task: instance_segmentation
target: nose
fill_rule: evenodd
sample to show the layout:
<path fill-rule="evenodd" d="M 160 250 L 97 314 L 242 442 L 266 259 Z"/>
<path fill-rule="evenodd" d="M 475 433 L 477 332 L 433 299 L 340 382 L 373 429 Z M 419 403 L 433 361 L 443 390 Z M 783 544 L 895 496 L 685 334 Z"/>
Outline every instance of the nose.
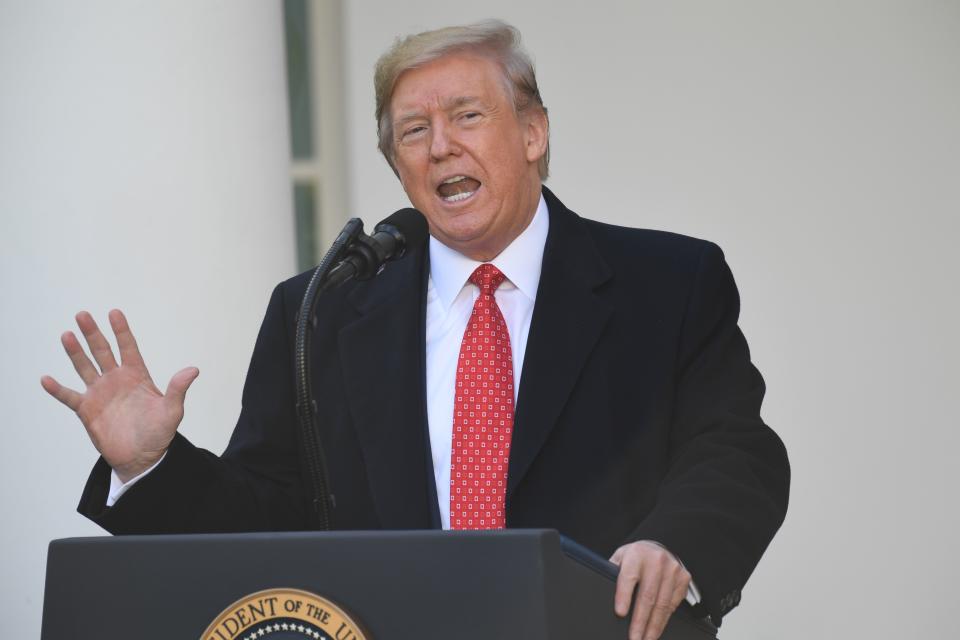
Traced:
<path fill-rule="evenodd" d="M 459 155 L 461 150 L 456 138 L 453 130 L 447 123 L 441 122 L 435 122 L 431 129 L 430 150 L 431 159 L 435 161 L 440 161 L 452 155 Z"/>

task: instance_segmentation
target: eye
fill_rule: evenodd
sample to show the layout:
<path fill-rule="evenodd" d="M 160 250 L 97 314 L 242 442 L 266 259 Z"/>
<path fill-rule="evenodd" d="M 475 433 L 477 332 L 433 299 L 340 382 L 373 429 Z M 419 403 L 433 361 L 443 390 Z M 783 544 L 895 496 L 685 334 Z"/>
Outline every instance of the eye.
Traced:
<path fill-rule="evenodd" d="M 417 125 L 407 128 L 401 133 L 400 140 L 406 140 L 419 134 L 426 130 L 426 127 L 421 125 Z"/>
<path fill-rule="evenodd" d="M 474 111 L 464 113 L 461 117 L 462 119 L 468 121 L 477 119 L 482 115 L 478 112 Z"/>

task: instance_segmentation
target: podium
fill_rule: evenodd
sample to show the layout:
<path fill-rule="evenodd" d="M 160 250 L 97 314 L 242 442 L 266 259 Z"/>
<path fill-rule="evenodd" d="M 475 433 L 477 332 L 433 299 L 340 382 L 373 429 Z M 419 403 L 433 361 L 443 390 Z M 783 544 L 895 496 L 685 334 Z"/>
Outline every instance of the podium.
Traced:
<path fill-rule="evenodd" d="M 370 640 L 415 639 L 497 640 L 511 638 L 542 640 L 627 638 L 628 621 L 614 616 L 613 605 L 617 567 L 552 530 L 509 530 L 492 532 L 387 531 L 131 536 L 55 540 L 49 546 L 41 640 L 77 639 L 206 640 L 295 639 Z M 673 616 L 663 637 L 667 640 L 708 640 L 716 636 L 712 627 L 691 617 L 685 604 Z"/>

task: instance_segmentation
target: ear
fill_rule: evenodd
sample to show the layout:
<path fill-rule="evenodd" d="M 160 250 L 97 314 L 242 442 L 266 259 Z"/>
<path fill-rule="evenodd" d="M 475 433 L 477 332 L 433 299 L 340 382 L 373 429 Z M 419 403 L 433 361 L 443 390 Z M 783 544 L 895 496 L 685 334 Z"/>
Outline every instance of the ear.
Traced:
<path fill-rule="evenodd" d="M 537 163 L 543 156 L 546 153 L 549 134 L 549 124 L 547 116 L 544 110 L 540 108 L 530 108 L 524 116 L 525 124 L 525 134 L 526 156 L 529 163 Z"/>

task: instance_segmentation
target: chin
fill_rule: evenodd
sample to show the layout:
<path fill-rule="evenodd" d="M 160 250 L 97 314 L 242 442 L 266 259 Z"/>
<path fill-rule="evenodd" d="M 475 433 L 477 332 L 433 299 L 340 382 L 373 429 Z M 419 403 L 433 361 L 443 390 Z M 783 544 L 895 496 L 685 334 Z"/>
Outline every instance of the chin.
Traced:
<path fill-rule="evenodd" d="M 444 235 L 459 243 L 463 243 L 475 241 L 481 238 L 486 233 L 490 226 L 488 218 L 468 212 L 463 212 L 452 218 L 447 219 L 443 229 Z"/>

